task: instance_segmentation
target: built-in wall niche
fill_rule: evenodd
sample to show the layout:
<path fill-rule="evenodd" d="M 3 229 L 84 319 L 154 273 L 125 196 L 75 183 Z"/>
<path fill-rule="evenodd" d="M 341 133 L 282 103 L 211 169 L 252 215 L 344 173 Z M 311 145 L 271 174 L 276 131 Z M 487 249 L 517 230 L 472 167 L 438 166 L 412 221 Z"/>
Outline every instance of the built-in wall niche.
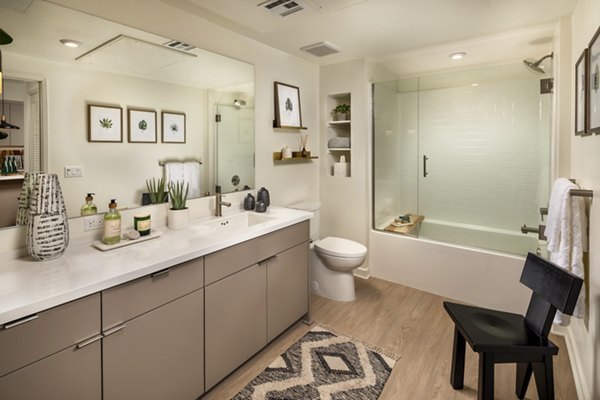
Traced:
<path fill-rule="evenodd" d="M 351 177 L 351 138 L 352 134 L 351 123 L 351 93 L 341 93 L 339 94 L 332 94 L 327 96 L 327 108 L 329 112 L 327 128 L 327 141 L 326 145 L 327 151 L 327 155 L 328 175 L 342 178 Z M 336 109 L 340 110 L 345 105 L 349 106 L 350 110 L 345 113 L 335 113 Z"/>

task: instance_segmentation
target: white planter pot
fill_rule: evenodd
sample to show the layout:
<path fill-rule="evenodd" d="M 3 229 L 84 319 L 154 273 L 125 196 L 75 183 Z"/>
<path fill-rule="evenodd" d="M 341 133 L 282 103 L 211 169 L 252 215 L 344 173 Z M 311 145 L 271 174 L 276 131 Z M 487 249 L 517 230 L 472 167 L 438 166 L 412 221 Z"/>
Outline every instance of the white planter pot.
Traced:
<path fill-rule="evenodd" d="M 168 216 L 167 225 L 169 229 L 174 230 L 179 230 L 187 228 L 189 224 L 189 210 L 190 209 L 186 208 L 181 210 L 177 210 L 169 209 L 168 212 Z"/>

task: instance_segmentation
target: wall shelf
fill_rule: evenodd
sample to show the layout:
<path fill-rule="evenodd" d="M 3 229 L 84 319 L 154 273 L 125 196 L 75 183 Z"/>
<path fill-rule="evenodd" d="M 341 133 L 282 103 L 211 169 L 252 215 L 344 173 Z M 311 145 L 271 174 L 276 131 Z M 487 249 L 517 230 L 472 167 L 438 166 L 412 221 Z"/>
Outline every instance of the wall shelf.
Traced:
<path fill-rule="evenodd" d="M 282 152 L 273 152 L 273 163 L 291 163 L 306 162 L 310 162 L 315 159 L 318 159 L 318 156 L 311 156 L 308 150 L 307 156 L 303 157 L 300 152 L 292 152 L 292 158 L 282 159 Z"/>
<path fill-rule="evenodd" d="M 273 128 L 279 129 L 298 130 L 306 130 L 309 128 L 305 127 L 301 127 L 285 126 L 281 126 L 277 125 L 277 121 L 275 120 L 273 120 Z"/>
<path fill-rule="evenodd" d="M 329 121 L 328 123 L 331 125 L 350 125 L 351 121 L 349 120 L 343 120 L 337 121 L 333 120 L 335 121 Z"/>
<path fill-rule="evenodd" d="M 326 130 L 326 143 L 333 139 L 346 138 L 351 139 L 352 131 L 351 114 L 341 117 L 349 119 L 339 120 L 333 120 L 333 110 L 339 105 L 344 104 L 352 106 L 351 92 L 341 93 L 328 95 L 326 101 L 327 110 L 330 114 L 331 118 L 327 123 Z M 351 178 L 351 165 L 352 151 L 351 147 L 326 147 L 327 153 L 326 152 L 327 175 L 346 178 Z M 345 175 L 339 163 L 341 157 L 345 159 L 347 169 Z"/>
<path fill-rule="evenodd" d="M 347 152 L 351 151 L 351 148 L 347 147 L 348 148 L 328 148 L 328 151 L 349 151 Z"/>

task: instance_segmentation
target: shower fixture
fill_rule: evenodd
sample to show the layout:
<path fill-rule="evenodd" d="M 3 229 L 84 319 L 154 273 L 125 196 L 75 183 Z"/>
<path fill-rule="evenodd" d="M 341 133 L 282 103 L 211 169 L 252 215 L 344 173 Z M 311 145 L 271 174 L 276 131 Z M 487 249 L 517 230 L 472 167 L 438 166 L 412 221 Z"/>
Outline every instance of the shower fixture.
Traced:
<path fill-rule="evenodd" d="M 553 57 L 553 53 L 544 56 L 538 60 L 534 62 L 533 62 L 527 60 L 523 60 L 523 62 L 526 66 L 535 71 L 541 73 L 545 73 L 544 69 L 540 65 L 544 60 L 548 58 L 552 59 Z"/>
<path fill-rule="evenodd" d="M 233 103 L 235 108 L 238 109 L 246 105 L 246 101 L 244 100 L 235 99 Z"/>

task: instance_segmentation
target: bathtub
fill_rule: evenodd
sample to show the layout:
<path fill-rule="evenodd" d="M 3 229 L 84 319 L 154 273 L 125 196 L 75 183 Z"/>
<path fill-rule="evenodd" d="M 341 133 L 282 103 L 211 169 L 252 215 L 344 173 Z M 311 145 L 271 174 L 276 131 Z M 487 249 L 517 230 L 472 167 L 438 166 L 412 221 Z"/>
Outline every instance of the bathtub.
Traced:
<path fill-rule="evenodd" d="M 521 313 L 525 312 L 531 293 L 528 288 L 518 283 L 527 251 L 537 252 L 539 245 L 536 235 L 524 235 L 519 231 L 512 231 L 493 229 L 463 224 L 454 224 L 443 221 L 425 220 L 421 226 L 418 238 L 379 230 L 371 230 L 369 241 L 369 269 L 372 276 L 440 295 L 446 298 L 477 305 Z M 494 243 L 494 250 L 489 249 L 490 243 Z"/>

